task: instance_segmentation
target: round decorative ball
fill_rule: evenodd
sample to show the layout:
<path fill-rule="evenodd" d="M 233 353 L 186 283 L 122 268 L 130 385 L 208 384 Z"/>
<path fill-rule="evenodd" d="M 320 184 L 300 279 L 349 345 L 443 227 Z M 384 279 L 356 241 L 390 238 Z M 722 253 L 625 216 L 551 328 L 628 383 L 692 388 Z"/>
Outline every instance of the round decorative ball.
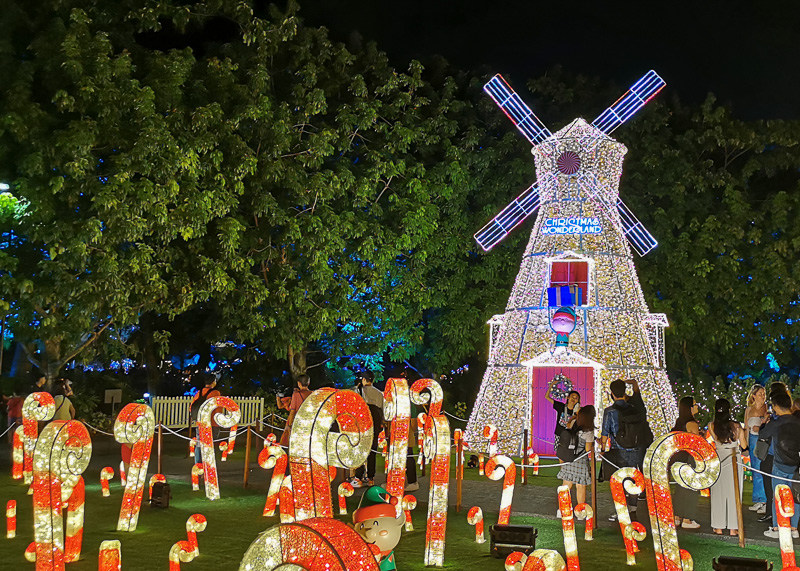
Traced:
<path fill-rule="evenodd" d="M 578 172 L 581 166 L 581 160 L 579 155 L 573 151 L 565 151 L 558 157 L 556 162 L 559 172 L 566 175 L 573 175 Z"/>

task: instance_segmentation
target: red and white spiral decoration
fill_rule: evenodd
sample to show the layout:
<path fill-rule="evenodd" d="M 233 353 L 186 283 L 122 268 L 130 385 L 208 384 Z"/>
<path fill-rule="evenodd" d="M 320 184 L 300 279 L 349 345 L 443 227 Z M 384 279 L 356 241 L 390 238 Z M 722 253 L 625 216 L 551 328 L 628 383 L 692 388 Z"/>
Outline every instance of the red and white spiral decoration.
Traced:
<path fill-rule="evenodd" d="M 520 552 L 513 552 L 505 559 L 505 567 L 506 571 L 566 571 L 567 566 L 562 557 L 556 550 L 537 549 L 528 556 Z"/>
<path fill-rule="evenodd" d="M 23 472 L 25 452 L 24 451 L 24 426 L 17 426 L 13 434 L 12 441 L 12 478 L 16 480 L 23 479 Z"/>
<path fill-rule="evenodd" d="M 213 501 L 221 498 L 217 473 L 215 452 L 213 443 L 212 426 L 212 414 L 217 425 L 223 428 L 229 428 L 237 424 L 241 416 L 238 404 L 228 397 L 217 396 L 208 399 L 200 406 L 197 423 L 198 440 L 201 450 L 206 498 Z M 221 412 L 213 413 L 218 409 L 222 409 Z"/>
<path fill-rule="evenodd" d="M 395 498 L 402 500 L 406 478 L 406 467 L 410 425 L 410 394 L 407 382 L 404 378 L 392 378 L 387 381 L 384 393 L 384 417 L 386 421 L 391 423 L 390 438 L 386 468 L 387 479 L 385 489 Z"/>
<path fill-rule="evenodd" d="M 591 505 L 585 503 L 581 503 L 576 506 L 574 510 L 574 515 L 577 520 L 585 520 L 585 530 L 584 539 L 587 541 L 593 541 L 593 531 L 595 522 L 593 509 Z"/>
<path fill-rule="evenodd" d="M 504 455 L 496 455 L 489 459 L 486 465 L 486 476 L 492 480 L 498 480 L 503 479 L 503 486 L 501 499 L 500 510 L 498 517 L 498 524 L 509 524 L 516 477 L 516 467 L 512 459 Z"/>
<path fill-rule="evenodd" d="M 644 489 L 644 478 L 641 472 L 635 468 L 626 467 L 617 470 L 612 476 L 609 482 L 617 514 L 617 518 L 624 541 L 627 557 L 627 564 L 632 566 L 636 564 L 635 554 L 639 552 L 638 541 L 644 540 L 646 536 L 646 530 L 640 522 L 632 522 L 627 506 L 626 489 L 629 494 L 638 496 Z"/>
<path fill-rule="evenodd" d="M 192 491 L 199 491 L 199 478 L 204 476 L 204 471 L 202 463 L 197 463 L 192 466 L 191 471 L 191 475 Z"/>
<path fill-rule="evenodd" d="M 119 540 L 106 540 L 101 543 L 99 551 L 98 570 L 101 571 L 121 571 L 121 544 Z"/>
<path fill-rule="evenodd" d="M 413 495 L 405 495 L 402 499 L 402 509 L 404 510 L 405 518 L 405 530 L 409 532 L 414 530 L 412 518 L 411 513 L 417 506 L 417 498 Z"/>
<path fill-rule="evenodd" d="M 342 482 L 338 487 L 339 515 L 347 515 L 348 512 L 347 507 L 346 498 L 351 497 L 354 493 L 354 489 L 352 485 L 348 482 Z"/>
<path fill-rule="evenodd" d="M 130 403 L 121 410 L 114 424 L 114 435 L 117 442 L 131 447 L 131 455 L 118 523 L 117 530 L 129 532 L 136 530 L 144 490 L 147 479 L 147 473 L 155 429 L 155 418 L 152 410 L 148 405 L 139 403 Z"/>
<path fill-rule="evenodd" d="M 557 491 L 560 511 L 561 511 L 562 529 L 563 533 L 567 567 L 568 571 L 579 571 L 580 567 L 575 529 L 575 523 L 573 515 L 572 502 L 569 487 L 563 485 L 558 487 Z"/>
<path fill-rule="evenodd" d="M 484 521 L 482 509 L 476 505 L 470 508 L 467 514 L 467 520 L 469 524 L 475 526 L 475 542 L 480 544 L 485 542 L 484 525 Z"/>
<path fill-rule="evenodd" d="M 782 563 L 782 567 L 784 571 L 788 569 L 797 569 L 792 538 L 791 519 L 795 512 L 794 499 L 790 486 L 783 484 L 778 484 L 775 488 L 775 497 L 776 517 L 778 526 Z"/>
<path fill-rule="evenodd" d="M 114 471 L 112 467 L 105 467 L 100 471 L 101 492 L 103 497 L 110 497 L 110 487 L 109 482 L 114 476 Z"/>
<path fill-rule="evenodd" d="M 24 451 L 23 462 L 23 476 L 25 484 L 31 484 L 33 477 L 33 459 L 38 437 L 38 423 L 51 420 L 55 413 L 55 405 L 53 397 L 48 392 L 34 392 L 25 398 L 22 409 L 23 429 L 23 447 Z"/>
<path fill-rule="evenodd" d="M 282 482 L 286 474 L 288 463 L 288 456 L 281 446 L 270 444 L 259 453 L 258 461 L 260 466 L 265 469 L 272 469 L 273 471 L 267 495 L 265 506 L 262 515 L 266 517 L 271 517 L 275 515 L 276 509 L 278 504 L 280 491 Z"/>
<path fill-rule="evenodd" d="M 434 416 L 429 414 L 426 419 L 425 430 L 424 453 L 431 466 L 429 492 L 428 515 L 426 531 L 426 546 L 424 562 L 426 566 L 442 566 L 444 560 L 445 536 L 447 517 L 449 482 L 450 450 L 450 429 L 447 419 L 443 416 Z M 412 399 L 415 403 L 414 388 L 419 381 L 412 386 Z M 436 384 L 439 394 L 442 389 Z M 430 393 L 436 394 L 435 390 Z"/>
<path fill-rule="evenodd" d="M 488 454 L 489 458 L 491 458 L 498 454 L 498 450 L 499 432 L 496 426 L 492 424 L 488 424 L 484 426 L 483 437 L 489 440 L 488 449 Z"/>
<path fill-rule="evenodd" d="M 16 505 L 17 507 L 16 500 L 8 500 L 6 507 L 6 537 L 9 539 L 15 538 L 16 534 L 16 524 L 17 522 Z"/>

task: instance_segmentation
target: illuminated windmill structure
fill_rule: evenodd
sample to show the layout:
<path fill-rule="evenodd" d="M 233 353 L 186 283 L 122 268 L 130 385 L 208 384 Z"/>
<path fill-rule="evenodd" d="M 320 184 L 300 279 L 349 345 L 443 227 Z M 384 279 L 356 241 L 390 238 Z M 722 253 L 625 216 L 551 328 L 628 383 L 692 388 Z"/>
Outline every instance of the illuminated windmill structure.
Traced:
<path fill-rule="evenodd" d="M 551 453 L 556 413 L 545 398 L 548 385 L 560 374 L 581 394 L 583 405 L 595 404 L 599 417 L 608 403 L 608 383 L 617 378 L 637 378 L 654 432 L 663 433 L 671 428 L 677 411 L 664 364 L 663 327 L 668 325 L 665 314 L 650 314 L 637 277 L 632 250 L 643 257 L 658 244 L 618 196 L 618 189 L 626 147 L 609 136 L 666 85 L 654 71 L 650 71 L 590 125 L 579 117 L 553 135 L 502 78 L 497 74 L 484 88 L 532 145 L 538 180 L 474 236 L 487 252 L 533 213 L 538 213 L 505 313 L 489 321 L 492 329 L 488 365 L 465 436 L 470 443 L 481 443 L 483 425 L 491 423 L 499 428 L 501 449 L 508 454 L 521 450 L 523 429 L 529 429 L 536 453 Z M 558 306 L 571 306 L 576 315 L 576 327 L 566 347 L 556 343 L 550 320 Z M 565 287 L 574 295 L 559 298 Z"/>

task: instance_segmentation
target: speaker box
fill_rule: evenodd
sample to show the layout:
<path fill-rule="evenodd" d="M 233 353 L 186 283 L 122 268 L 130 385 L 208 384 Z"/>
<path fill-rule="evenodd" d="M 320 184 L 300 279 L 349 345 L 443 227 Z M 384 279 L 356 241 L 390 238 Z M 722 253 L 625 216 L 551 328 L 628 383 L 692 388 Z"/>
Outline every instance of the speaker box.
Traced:
<path fill-rule="evenodd" d="M 150 506 L 153 507 L 165 508 L 169 507 L 171 496 L 171 489 L 169 484 L 164 482 L 156 482 L 153 486 L 152 495 L 150 499 Z"/>
<path fill-rule="evenodd" d="M 513 525 L 495 524 L 490 529 L 490 552 L 493 557 L 504 559 L 513 552 L 517 551 L 529 555 L 535 550 L 536 539 L 539 531 L 532 526 L 526 525 Z"/>
<path fill-rule="evenodd" d="M 773 567 L 772 563 L 763 559 L 755 559 L 738 557 L 722 556 L 712 561 L 712 567 L 714 571 L 772 571 Z"/>

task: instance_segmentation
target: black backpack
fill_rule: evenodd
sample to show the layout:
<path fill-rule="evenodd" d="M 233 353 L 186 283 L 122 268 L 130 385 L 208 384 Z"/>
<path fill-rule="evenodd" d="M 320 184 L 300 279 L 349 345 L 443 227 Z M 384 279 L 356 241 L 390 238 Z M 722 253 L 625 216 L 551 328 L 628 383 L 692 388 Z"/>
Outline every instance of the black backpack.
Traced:
<path fill-rule="evenodd" d="M 165 508 L 169 507 L 171 495 L 171 489 L 169 484 L 165 482 L 155 482 L 153 485 L 152 494 L 150 498 L 150 506 L 153 507 Z"/>
<path fill-rule="evenodd" d="M 208 396 L 211 392 L 215 390 L 214 388 L 204 387 L 200 392 L 199 397 L 192 403 L 190 412 L 192 421 L 196 422 L 201 406 L 208 400 Z"/>
<path fill-rule="evenodd" d="M 653 436 L 646 418 L 646 413 L 636 406 L 630 405 L 623 407 L 617 407 L 618 413 L 619 427 L 614 439 L 618 447 L 628 449 L 641 448 L 645 448 L 651 444 L 653 440 Z"/>
<path fill-rule="evenodd" d="M 558 444 L 556 450 L 557 457 L 563 462 L 573 462 L 582 452 L 578 446 L 578 434 L 576 430 L 572 429 L 568 429 L 561 427 L 561 429 L 558 433 Z"/>

